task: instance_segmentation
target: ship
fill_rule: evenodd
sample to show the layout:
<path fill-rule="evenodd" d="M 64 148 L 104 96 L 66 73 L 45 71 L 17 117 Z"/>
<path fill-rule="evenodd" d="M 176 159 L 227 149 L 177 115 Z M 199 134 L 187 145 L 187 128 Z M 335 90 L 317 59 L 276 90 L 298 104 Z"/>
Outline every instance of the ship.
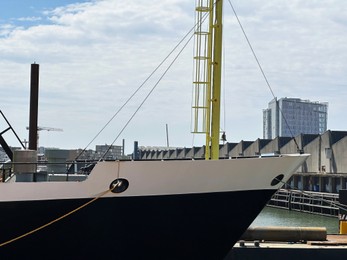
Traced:
<path fill-rule="evenodd" d="M 86 179 L 82 181 L 51 182 L 43 181 L 4 181 L 0 185 L 0 259 L 7 259 L 151 259 L 200 259 L 224 259 L 237 241 L 265 206 L 268 200 L 290 177 L 307 158 L 308 154 L 290 154 L 258 155 L 251 157 L 219 158 L 219 114 L 218 93 L 220 89 L 221 20 L 222 8 L 222 0 L 207 1 L 209 6 L 197 6 L 196 10 L 202 15 L 207 14 L 215 25 L 209 27 L 212 45 L 216 50 L 211 50 L 211 56 L 214 60 L 210 62 L 211 70 L 207 75 L 211 83 L 207 85 L 207 113 L 211 118 L 206 121 L 211 125 L 206 132 L 205 160 L 190 159 L 162 160 L 122 160 L 112 161 L 100 160 L 91 167 Z M 206 109 L 197 104 L 194 109 Z M 200 88 L 203 81 L 195 80 Z M 200 31 L 199 36 L 207 35 Z M 201 62 L 207 59 L 201 58 Z"/>

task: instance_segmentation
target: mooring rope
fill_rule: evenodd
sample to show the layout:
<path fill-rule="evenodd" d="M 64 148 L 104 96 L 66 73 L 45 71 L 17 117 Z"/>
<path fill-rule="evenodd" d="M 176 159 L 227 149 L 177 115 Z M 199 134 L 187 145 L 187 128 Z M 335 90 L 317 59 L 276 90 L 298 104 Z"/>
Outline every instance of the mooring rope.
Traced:
<path fill-rule="evenodd" d="M 89 201 L 75 209 L 41 226 L 37 228 L 18 236 L 14 238 L 4 242 L 0 244 L 0 247 L 2 247 L 9 244 L 28 236 L 41 230 L 65 218 L 73 214 L 89 205 L 105 195 L 109 192 L 112 191 L 117 184 L 115 184 L 109 189 L 100 193 L 98 196 Z"/>

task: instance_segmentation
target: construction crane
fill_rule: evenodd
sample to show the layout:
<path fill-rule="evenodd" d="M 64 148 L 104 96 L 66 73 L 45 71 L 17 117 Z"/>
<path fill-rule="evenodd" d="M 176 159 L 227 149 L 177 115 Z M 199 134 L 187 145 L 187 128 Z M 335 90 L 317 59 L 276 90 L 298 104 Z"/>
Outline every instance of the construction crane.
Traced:
<path fill-rule="evenodd" d="M 37 129 L 38 133 L 37 134 L 37 145 L 38 147 L 39 135 L 39 131 L 57 131 L 61 132 L 64 130 L 60 128 L 46 127 L 42 127 L 38 126 Z M 29 127 L 26 127 L 27 130 L 29 130 Z"/>

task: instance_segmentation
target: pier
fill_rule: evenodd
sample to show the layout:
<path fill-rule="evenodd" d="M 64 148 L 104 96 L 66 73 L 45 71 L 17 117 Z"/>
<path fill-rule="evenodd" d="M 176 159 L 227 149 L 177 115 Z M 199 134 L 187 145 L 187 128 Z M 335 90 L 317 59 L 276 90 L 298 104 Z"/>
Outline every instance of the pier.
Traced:
<path fill-rule="evenodd" d="M 339 194 L 331 193 L 327 193 L 307 191 L 303 192 L 304 191 L 296 190 L 280 189 L 271 199 L 268 204 L 268 206 L 296 211 L 311 213 L 320 215 L 337 217 L 339 213 L 339 209 L 336 205 L 339 201 Z"/>
<path fill-rule="evenodd" d="M 302 259 L 313 259 L 317 260 L 334 259 L 345 259 L 347 254 L 347 235 L 327 235 L 325 241 L 317 241 L 313 240 L 309 241 L 293 242 L 277 242 L 261 240 L 249 241 L 241 240 L 236 244 L 225 259 L 226 260 L 260 259 L 275 260 L 279 259 L 283 260 Z"/>

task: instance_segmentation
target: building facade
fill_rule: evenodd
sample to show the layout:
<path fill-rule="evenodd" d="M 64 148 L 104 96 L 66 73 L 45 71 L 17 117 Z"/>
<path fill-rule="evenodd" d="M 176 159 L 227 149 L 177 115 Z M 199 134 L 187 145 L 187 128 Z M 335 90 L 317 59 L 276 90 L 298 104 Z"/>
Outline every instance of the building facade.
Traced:
<path fill-rule="evenodd" d="M 263 139 L 272 139 L 278 137 L 292 137 L 301 134 L 323 134 L 327 129 L 328 107 L 328 102 L 317 102 L 319 101 L 312 102 L 308 100 L 304 100 L 297 98 L 282 98 L 278 100 L 276 98 L 268 103 L 268 108 L 263 110 Z"/>
<path fill-rule="evenodd" d="M 106 145 L 96 145 L 96 149 L 95 151 L 98 159 L 99 158 L 103 157 L 105 159 L 109 160 L 113 160 L 122 158 L 123 155 L 124 157 L 123 148 L 122 146 L 110 145 L 104 144 Z"/>

